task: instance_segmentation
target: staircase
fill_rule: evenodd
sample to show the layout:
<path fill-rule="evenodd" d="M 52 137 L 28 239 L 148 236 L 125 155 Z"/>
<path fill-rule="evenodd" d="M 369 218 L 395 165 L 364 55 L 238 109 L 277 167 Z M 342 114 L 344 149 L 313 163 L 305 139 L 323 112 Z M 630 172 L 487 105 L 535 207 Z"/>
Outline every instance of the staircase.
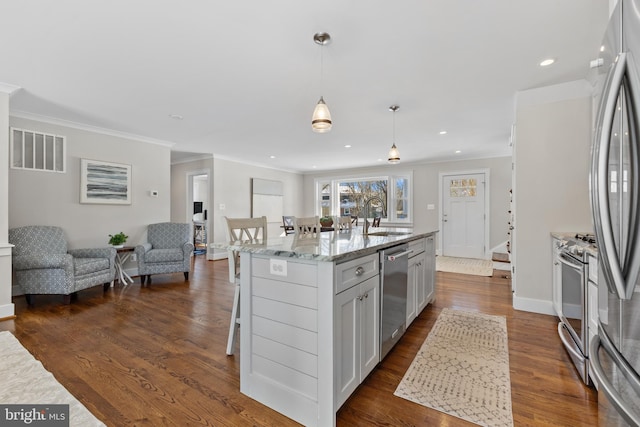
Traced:
<path fill-rule="evenodd" d="M 510 257 L 508 253 L 503 253 L 493 252 L 492 255 L 493 266 L 494 270 L 500 270 L 508 272 L 503 275 L 504 278 L 510 278 L 511 267 L 510 262 Z"/>

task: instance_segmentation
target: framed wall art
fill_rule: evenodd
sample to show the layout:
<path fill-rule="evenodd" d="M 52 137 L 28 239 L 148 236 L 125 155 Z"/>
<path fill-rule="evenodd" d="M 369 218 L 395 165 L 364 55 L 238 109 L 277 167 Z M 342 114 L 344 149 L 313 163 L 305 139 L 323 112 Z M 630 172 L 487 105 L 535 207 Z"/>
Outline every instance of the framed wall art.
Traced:
<path fill-rule="evenodd" d="M 85 159 L 81 159 L 80 199 L 80 203 L 97 204 L 121 204 L 126 205 L 131 204 L 131 165 L 107 162 Z"/>

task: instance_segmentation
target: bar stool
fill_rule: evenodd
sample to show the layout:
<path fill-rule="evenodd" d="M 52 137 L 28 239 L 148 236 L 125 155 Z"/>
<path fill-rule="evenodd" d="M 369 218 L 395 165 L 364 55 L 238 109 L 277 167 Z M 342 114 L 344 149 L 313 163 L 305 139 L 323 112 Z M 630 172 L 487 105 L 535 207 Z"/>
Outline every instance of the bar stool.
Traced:
<path fill-rule="evenodd" d="M 266 245 L 267 237 L 267 219 L 265 215 L 259 218 L 230 218 L 224 217 L 227 224 L 228 238 L 230 244 L 239 242 L 257 244 L 261 241 Z M 235 341 L 236 331 L 240 324 L 240 256 L 239 251 L 228 250 L 229 270 L 229 281 L 235 284 L 235 291 L 229 329 L 229 333 L 226 351 L 226 355 L 233 355 Z"/>

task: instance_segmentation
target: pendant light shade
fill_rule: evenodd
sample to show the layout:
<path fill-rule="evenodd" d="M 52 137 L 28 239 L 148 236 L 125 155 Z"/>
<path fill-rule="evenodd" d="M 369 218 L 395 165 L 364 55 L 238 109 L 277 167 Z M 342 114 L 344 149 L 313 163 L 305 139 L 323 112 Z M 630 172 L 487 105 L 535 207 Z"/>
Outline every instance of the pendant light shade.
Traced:
<path fill-rule="evenodd" d="M 394 142 L 388 154 L 388 162 L 392 164 L 400 163 L 400 159 L 399 152 Z"/>
<path fill-rule="evenodd" d="M 314 110 L 312 117 L 312 131 L 319 133 L 325 133 L 331 131 L 332 123 L 331 116 L 328 108 L 322 96 L 321 96 Z M 314 36 L 314 42 L 321 46 L 321 89 L 322 91 L 323 64 L 322 51 L 322 47 L 330 42 L 331 39 L 329 33 L 316 33 Z"/>
<path fill-rule="evenodd" d="M 319 133 L 323 133 L 327 132 L 331 129 L 332 125 L 331 116 L 328 108 L 322 96 L 321 96 L 314 110 L 312 118 L 312 131 Z"/>
<path fill-rule="evenodd" d="M 400 107 L 396 105 L 389 106 L 389 110 L 393 112 L 393 143 L 388 155 L 388 162 L 391 164 L 396 164 L 400 162 L 400 155 L 395 143 L 395 113 Z"/>

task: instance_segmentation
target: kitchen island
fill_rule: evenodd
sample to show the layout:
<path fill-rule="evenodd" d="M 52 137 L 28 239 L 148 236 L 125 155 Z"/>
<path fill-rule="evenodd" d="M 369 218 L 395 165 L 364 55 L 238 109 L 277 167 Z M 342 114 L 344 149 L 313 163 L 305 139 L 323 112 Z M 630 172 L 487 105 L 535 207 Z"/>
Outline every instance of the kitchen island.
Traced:
<path fill-rule="evenodd" d="M 407 325 L 433 299 L 435 274 L 435 231 L 377 228 L 365 236 L 358 228 L 348 232 L 323 232 L 311 237 L 292 235 L 261 241 L 211 244 L 212 248 L 240 251 L 240 313 L 240 392 L 307 426 L 335 426 L 336 411 L 380 361 L 380 270 L 379 251 L 406 243 L 411 251 L 408 274 L 407 303 Z"/>

